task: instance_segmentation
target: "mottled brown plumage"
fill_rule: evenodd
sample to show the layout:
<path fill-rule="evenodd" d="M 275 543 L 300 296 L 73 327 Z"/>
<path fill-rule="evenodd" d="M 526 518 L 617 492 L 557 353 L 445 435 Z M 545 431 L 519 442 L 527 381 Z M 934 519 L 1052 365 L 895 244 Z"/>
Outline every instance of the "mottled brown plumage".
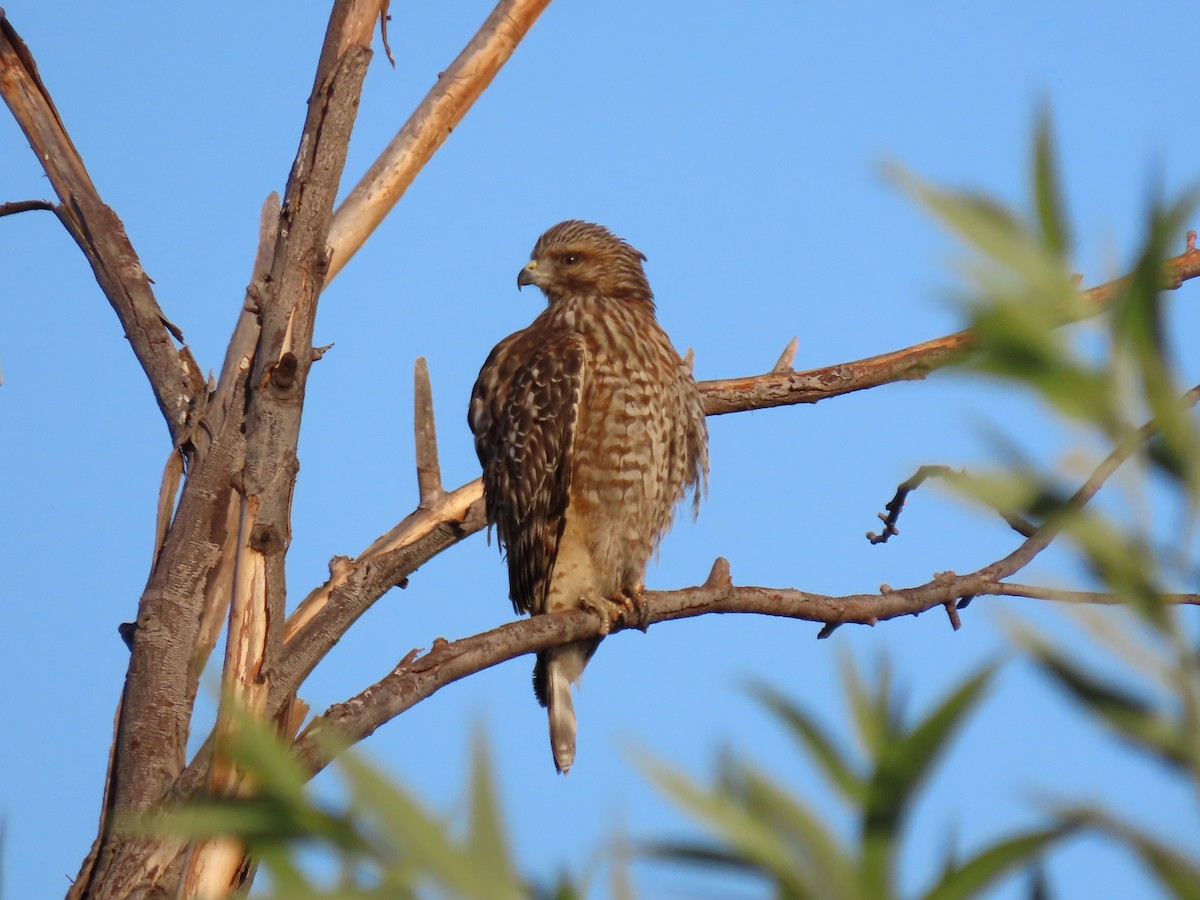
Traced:
<path fill-rule="evenodd" d="M 675 506 L 690 487 L 698 498 L 708 468 L 706 424 L 699 394 L 691 372 L 656 321 L 653 297 L 642 266 L 645 256 L 601 226 L 570 219 L 544 232 L 518 277 L 518 286 L 533 284 L 543 290 L 549 304 L 530 326 L 501 341 L 487 358 L 473 390 L 468 418 L 482 468 L 488 519 L 507 552 L 511 600 L 518 612 L 538 614 L 564 609 L 591 608 L 609 622 L 620 609 L 640 599 L 647 562 L 671 523 Z M 566 773 L 574 758 L 576 725 L 569 685 L 576 682 L 599 641 L 554 648 L 539 655 L 533 679 L 539 701 L 547 707 L 556 768 Z"/>

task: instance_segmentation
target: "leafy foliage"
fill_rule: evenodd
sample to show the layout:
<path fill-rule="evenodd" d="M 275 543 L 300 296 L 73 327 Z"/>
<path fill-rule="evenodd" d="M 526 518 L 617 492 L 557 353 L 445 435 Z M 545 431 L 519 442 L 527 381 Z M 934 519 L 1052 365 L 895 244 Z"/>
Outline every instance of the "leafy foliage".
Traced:
<path fill-rule="evenodd" d="M 1097 724 L 1176 774 L 1188 796 L 1200 797 L 1200 666 L 1187 610 L 1170 603 L 1171 589 L 1195 591 L 1200 582 L 1195 535 L 1200 519 L 1200 430 L 1193 412 L 1200 387 L 1183 392 L 1165 314 L 1163 263 L 1200 198 L 1194 190 L 1169 203 L 1155 198 L 1131 274 L 1113 295 L 1105 322 L 1107 353 L 1100 359 L 1086 359 L 1060 324 L 1074 318 L 1072 289 L 1065 282 L 1070 245 L 1049 125 L 1043 117 L 1034 142 L 1032 218 L 902 176 L 904 183 L 975 255 L 967 269 L 974 277 L 970 306 L 978 347 L 968 365 L 1025 391 L 1112 449 L 1086 484 L 1075 491 L 1064 490 L 1060 475 L 1020 457 L 999 472 L 953 479 L 956 489 L 1004 513 L 1023 515 L 1069 537 L 1098 587 L 1125 608 L 1103 616 L 1079 616 L 1095 636 L 1092 647 L 1119 676 L 1100 676 L 1027 628 L 1014 628 L 1014 641 L 1051 681 L 1073 698 Z M 1169 896 L 1200 897 L 1200 860 L 1092 805 L 1059 808 L 1056 820 L 1061 827 L 1094 831 L 1118 843 L 1143 862 Z M 1121 486 L 1132 496 L 1134 508 L 1168 507 L 1173 513 L 1170 528 L 1167 515 L 1116 518 L 1086 504 L 1120 465 L 1130 470 Z"/>
<path fill-rule="evenodd" d="M 854 713 L 855 736 L 866 758 L 845 751 L 808 712 L 771 688 L 761 685 L 754 693 L 780 721 L 807 757 L 836 790 L 855 822 L 856 839 L 850 844 L 840 839 L 807 802 L 746 760 L 725 757 L 712 787 L 698 786 L 662 763 L 648 762 L 643 764 L 660 789 L 708 828 L 716 837 L 716 844 L 658 843 L 648 849 L 654 857 L 684 864 L 704 863 L 760 876 L 772 883 L 778 896 L 788 898 L 885 898 L 898 896 L 897 859 L 904 842 L 910 838 L 908 813 L 955 734 L 981 700 L 995 671 L 990 666 L 967 680 L 915 723 L 907 724 L 887 666 L 882 666 L 874 684 L 867 684 L 853 664 L 846 662 L 843 671 L 847 705 Z M 999 841 L 962 860 L 949 857 L 937 881 L 923 896 L 938 900 L 974 896 L 1017 867 L 1025 865 L 1074 827 L 1066 822 Z"/>
<path fill-rule="evenodd" d="M 430 897 L 523 898 L 538 893 L 518 877 L 507 843 L 484 739 L 476 740 L 470 772 L 465 835 L 457 838 L 449 822 L 426 811 L 412 795 L 373 766 L 352 754 L 344 754 L 337 763 L 346 798 L 340 809 L 331 809 L 304 790 L 308 779 L 298 767 L 287 746 L 260 723 L 242 714 L 226 748 L 232 761 L 248 773 L 256 788 L 252 797 L 198 799 L 168 813 L 135 823 L 138 830 L 181 835 L 191 840 L 229 836 L 241 842 L 268 876 L 271 888 L 264 896 L 282 898 L 364 898 Z M 335 860 L 331 886 L 321 887 L 310 862 L 316 857 Z M 566 879 L 541 895 L 569 900 L 579 894 L 578 888 Z"/>

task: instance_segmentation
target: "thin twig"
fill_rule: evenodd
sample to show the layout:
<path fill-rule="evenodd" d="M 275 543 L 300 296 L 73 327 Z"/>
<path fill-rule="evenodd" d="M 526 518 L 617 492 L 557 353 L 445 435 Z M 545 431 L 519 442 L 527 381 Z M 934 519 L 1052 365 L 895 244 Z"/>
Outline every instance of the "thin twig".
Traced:
<path fill-rule="evenodd" d="M 436 503 L 445 493 L 442 485 L 431 386 L 427 363 L 424 357 L 419 357 L 416 362 L 414 376 L 414 413 L 415 453 L 419 499 L 419 508 L 426 509 Z"/>
<path fill-rule="evenodd" d="M 910 493 L 918 488 L 930 477 L 945 477 L 955 473 L 948 465 L 921 465 L 912 476 L 898 486 L 894 496 L 885 506 L 886 513 L 879 513 L 878 517 L 883 523 L 883 531 L 879 534 L 869 531 L 865 535 L 872 544 L 886 543 L 891 537 L 899 534 L 896 524 Z"/>
<path fill-rule="evenodd" d="M 1024 598 L 1076 604 L 1119 605 L 1125 602 L 1120 596 L 1109 592 L 1070 590 L 1008 582 L 992 582 L 985 584 L 983 592 L 988 595 Z M 1200 605 L 1200 593 L 1167 593 L 1159 595 L 1159 600 L 1166 605 Z"/>
<path fill-rule="evenodd" d="M 869 531 L 865 535 L 871 544 L 886 543 L 891 537 L 900 535 L 896 524 L 910 493 L 918 488 L 927 480 L 934 477 L 948 479 L 966 477 L 964 473 L 943 465 L 927 464 L 918 468 L 914 475 L 898 486 L 895 495 L 885 506 L 885 513 L 876 514 L 884 526 L 881 534 Z M 1015 512 L 997 509 L 995 510 L 1013 530 L 1025 537 L 1031 537 L 1038 527 Z"/>
<path fill-rule="evenodd" d="M 180 446 L 189 438 L 192 414 L 205 392 L 205 381 L 187 345 L 176 347 L 175 340 L 182 340 L 180 331 L 166 317 L 156 299 L 149 280 L 117 214 L 104 203 L 68 133 L 27 47 L 0 9 L 0 92 L 46 173 L 62 205 L 51 206 L 91 264 L 96 279 L 120 320 L 125 334 L 147 376 L 175 446 Z"/>
<path fill-rule="evenodd" d="M 57 214 L 59 210 L 57 205 L 48 201 L 40 200 L 27 200 L 25 201 L 16 201 L 0 203 L 0 217 L 21 213 L 22 212 L 40 210 L 55 212 Z"/>
<path fill-rule="evenodd" d="M 759 375 L 700 382 L 706 413 L 711 416 L 750 410 L 819 402 L 827 399 L 900 381 L 921 379 L 931 372 L 958 360 L 973 344 L 974 332 L 965 330 L 877 356 L 801 372 L 770 372 Z M 1164 289 L 1173 289 L 1200 275 L 1200 252 L 1192 241 L 1183 253 L 1164 262 Z M 1128 281 L 1128 276 L 1082 291 L 1083 307 L 1093 314 L 1102 312 Z"/>

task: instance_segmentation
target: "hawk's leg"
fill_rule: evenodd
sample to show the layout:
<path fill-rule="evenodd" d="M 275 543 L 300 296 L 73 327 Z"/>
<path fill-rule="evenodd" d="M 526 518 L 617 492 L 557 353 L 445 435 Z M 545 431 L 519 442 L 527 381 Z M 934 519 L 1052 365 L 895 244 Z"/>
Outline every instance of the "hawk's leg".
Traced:
<path fill-rule="evenodd" d="M 613 625 L 623 623 L 626 606 L 623 597 L 613 598 L 600 597 L 588 594 L 580 598 L 581 607 L 590 611 L 597 615 L 601 621 L 601 628 L 600 633 L 602 637 L 608 635 L 612 629 Z"/>
<path fill-rule="evenodd" d="M 648 612 L 646 599 L 644 593 L 645 587 L 643 583 L 635 586 L 624 588 L 618 598 L 614 598 L 614 602 L 620 604 L 623 612 L 622 621 L 629 626 L 636 627 L 644 633 L 648 630 Z"/>

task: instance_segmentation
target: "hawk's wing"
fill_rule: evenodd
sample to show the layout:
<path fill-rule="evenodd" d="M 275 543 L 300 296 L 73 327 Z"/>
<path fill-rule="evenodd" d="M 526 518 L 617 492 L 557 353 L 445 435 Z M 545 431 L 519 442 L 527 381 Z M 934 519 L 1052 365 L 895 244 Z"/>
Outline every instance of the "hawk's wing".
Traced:
<path fill-rule="evenodd" d="M 588 354 L 578 333 L 554 333 L 531 327 L 500 342 L 485 363 L 473 390 L 468 419 L 482 467 L 488 524 L 494 527 L 507 552 L 511 599 L 518 613 L 542 612 L 565 522 L 572 471 L 572 450 Z"/>

